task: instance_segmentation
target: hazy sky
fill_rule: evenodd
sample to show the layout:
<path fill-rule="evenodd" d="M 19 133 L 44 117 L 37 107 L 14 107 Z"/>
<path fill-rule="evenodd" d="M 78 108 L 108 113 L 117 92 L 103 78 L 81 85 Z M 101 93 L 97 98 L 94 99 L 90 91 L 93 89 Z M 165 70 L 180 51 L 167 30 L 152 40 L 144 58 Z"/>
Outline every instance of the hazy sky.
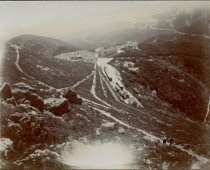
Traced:
<path fill-rule="evenodd" d="M 103 33 L 107 31 L 124 27 L 141 20 L 148 20 L 148 17 L 162 12 L 172 12 L 174 8 L 189 10 L 199 6 L 205 7 L 209 7 L 210 2 L 200 1 L 194 1 L 190 2 L 182 1 L 177 2 L 163 1 L 107 1 L 56 1 L 41 1 L 37 2 L 31 1 L 26 2 L 4 1 L 0 1 L 0 66 L 2 60 L 4 43 L 11 38 L 23 34 L 31 34 L 47 36 L 68 40 L 75 35 L 80 35 L 83 33 Z"/>
<path fill-rule="evenodd" d="M 99 2 L 98 1 L 78 2 L 74 1 L 70 2 L 66 1 L 60 2 L 59 1 L 51 2 L 47 1 L 43 2 L 42 1 L 36 2 L 6 2 L 0 1 L 0 37 L 1 41 L 24 33 L 29 33 L 48 36 L 57 37 L 61 38 L 76 32 L 86 32 L 99 29 L 104 28 L 104 30 L 110 29 L 113 27 L 129 24 L 131 22 L 139 18 L 145 18 L 153 14 L 158 13 L 169 10 L 176 7 L 190 9 L 196 6 L 205 6 L 205 2 L 197 1 L 199 2 L 173 2 L 161 1 L 163 2 L 153 1 L 148 2 L 146 1 L 111 1 L 107 2 L 103 1 Z"/>

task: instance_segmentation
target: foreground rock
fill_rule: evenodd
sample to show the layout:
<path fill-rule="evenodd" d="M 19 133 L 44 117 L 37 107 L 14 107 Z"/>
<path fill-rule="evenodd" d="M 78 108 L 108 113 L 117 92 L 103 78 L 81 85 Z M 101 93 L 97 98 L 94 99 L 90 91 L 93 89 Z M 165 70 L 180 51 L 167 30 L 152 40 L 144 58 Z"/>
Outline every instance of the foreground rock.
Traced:
<path fill-rule="evenodd" d="M 77 93 L 71 89 L 69 88 L 65 89 L 62 91 L 62 96 L 67 99 L 68 99 L 69 102 L 73 104 L 82 104 L 82 99 L 77 97 Z"/>
<path fill-rule="evenodd" d="M 1 98 L 5 100 L 12 97 L 12 94 L 10 85 L 6 83 L 4 83 L 0 90 L 0 94 Z"/>
<path fill-rule="evenodd" d="M 63 98 L 49 98 L 45 100 L 44 99 L 45 109 L 51 112 L 55 115 L 59 116 L 64 114 L 70 111 L 70 107 L 67 99 Z"/>
<path fill-rule="evenodd" d="M 12 90 L 12 93 L 17 103 L 22 103 L 26 100 L 30 101 L 31 106 L 35 107 L 41 111 L 42 111 L 44 107 L 44 103 L 42 98 L 36 94 L 35 93 L 31 93 L 31 92 L 27 90 L 23 90 L 16 88 Z"/>

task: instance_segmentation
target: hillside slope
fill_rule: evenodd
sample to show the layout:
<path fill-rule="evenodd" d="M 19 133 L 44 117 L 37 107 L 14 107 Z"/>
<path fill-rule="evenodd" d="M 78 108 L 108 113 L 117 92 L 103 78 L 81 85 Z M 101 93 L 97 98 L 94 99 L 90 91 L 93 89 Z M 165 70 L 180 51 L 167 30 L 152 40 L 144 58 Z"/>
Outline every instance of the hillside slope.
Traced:
<path fill-rule="evenodd" d="M 77 49 L 64 42 L 59 40 L 50 38 L 31 35 L 22 35 L 8 41 L 6 48 L 5 59 L 3 64 L 2 75 L 8 83 L 14 83 L 19 82 L 21 78 L 23 82 L 24 80 L 28 84 L 28 80 L 32 80 L 33 78 L 53 87 L 59 88 L 68 86 L 73 84 L 91 71 L 93 66 L 88 63 L 76 62 L 69 64 L 68 62 L 54 58 L 54 56 L 58 55 L 62 53 L 71 52 Z M 80 67 L 84 67 L 85 65 L 87 68 L 87 73 L 79 74 Z M 72 78 L 72 73 L 78 75 Z M 33 83 L 38 84 L 32 81 L 31 86 Z M 19 67 L 23 70 L 18 69 Z"/>
<path fill-rule="evenodd" d="M 207 108 L 209 99 L 210 85 L 210 80 L 209 76 L 210 72 L 209 64 L 210 62 L 208 50 L 209 50 L 209 40 L 204 38 L 194 37 L 189 35 L 169 34 L 157 36 L 138 44 L 141 51 L 127 51 L 124 53 L 118 55 L 113 63 L 114 66 L 121 70 L 127 85 L 132 89 L 140 84 L 156 93 L 158 97 L 172 105 L 181 111 L 197 119 L 203 120 L 207 111 Z M 125 66 L 125 62 L 129 61 L 136 70 L 132 70 Z"/>
<path fill-rule="evenodd" d="M 48 57 L 57 55 L 61 53 L 75 51 L 76 49 L 76 48 L 63 41 L 56 39 L 53 38 L 40 36 L 28 34 L 25 34 L 18 36 L 8 41 L 8 44 L 15 44 L 20 47 L 25 49 L 24 50 L 30 51 L 30 53 L 33 53 L 37 55 L 42 54 L 42 56 L 46 56 Z"/>
<path fill-rule="evenodd" d="M 204 165 L 210 161 L 209 144 L 209 126 L 203 124 L 204 110 L 207 104 L 207 98 L 209 94 L 208 79 L 199 76 L 204 72 L 208 72 L 208 67 L 205 67 L 205 61 L 209 57 L 205 57 L 202 43 L 194 40 L 194 37 L 172 34 L 152 38 L 139 45 L 140 49 L 124 48 L 120 54 L 115 53 L 102 55 L 93 63 L 69 61 L 53 57 L 54 52 L 44 42 L 41 53 L 33 51 L 33 47 L 29 46 L 32 51 L 28 50 L 28 46 L 20 46 L 24 43 L 20 40 L 7 46 L 7 51 L 5 55 L 3 75 L 5 83 L 0 90 L 1 98 L 1 108 L 2 140 L 6 147 L 1 151 L 2 157 L 2 168 L 7 169 L 64 169 L 89 169 L 89 158 L 93 157 L 103 161 L 110 160 L 110 156 L 120 153 L 125 149 L 125 154 L 120 155 L 123 160 L 117 162 L 113 159 L 114 163 L 108 167 L 106 163 L 103 167 L 93 160 L 91 167 L 98 168 L 108 168 L 120 167 L 132 169 L 162 169 L 166 167 L 173 169 L 188 169 Z M 81 149 L 81 145 L 89 149 L 85 158 L 83 152 L 75 155 L 75 150 Z M 104 146 L 109 146 L 99 154 L 94 150 Z M 114 149 L 110 147 L 109 143 L 120 145 Z M 36 41 L 31 41 L 32 46 L 38 46 Z M 128 152 L 131 152 L 131 159 L 127 160 Z M 197 65 L 198 61 L 203 65 Z M 200 68 L 203 72 L 197 72 Z M 187 67 L 190 62 L 191 67 Z"/>

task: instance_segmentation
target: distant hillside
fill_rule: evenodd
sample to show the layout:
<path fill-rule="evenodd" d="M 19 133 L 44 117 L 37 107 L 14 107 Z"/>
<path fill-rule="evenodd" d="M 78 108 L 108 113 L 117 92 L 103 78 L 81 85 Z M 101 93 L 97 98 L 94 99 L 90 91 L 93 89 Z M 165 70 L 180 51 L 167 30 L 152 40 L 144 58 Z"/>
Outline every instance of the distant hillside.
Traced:
<path fill-rule="evenodd" d="M 168 13 L 164 12 L 153 16 L 147 20 L 143 21 L 142 22 L 142 18 L 137 19 L 134 23 L 130 23 L 125 27 L 118 28 L 117 30 L 113 30 L 106 33 L 102 32 L 91 33 L 83 37 L 78 36 L 73 39 L 70 39 L 69 42 L 71 42 L 77 47 L 84 49 L 91 49 L 96 48 L 102 46 L 111 46 L 115 44 L 123 43 L 127 41 L 134 40 L 140 42 L 140 43 L 150 38 L 155 36 L 174 32 L 174 30 L 179 31 L 185 33 L 193 34 L 210 35 L 210 10 L 206 9 L 196 9 L 188 12 L 181 10 L 175 10 Z"/>
<path fill-rule="evenodd" d="M 174 20 L 173 23 L 174 27 L 176 30 L 188 33 L 194 33 L 199 34 L 210 35 L 210 26 L 209 28 L 210 20 L 210 14 L 209 9 L 198 9 L 200 10 L 196 10 L 191 13 L 189 13 L 183 12 L 178 15 L 177 16 Z"/>
<path fill-rule="evenodd" d="M 62 53 L 74 51 L 76 50 L 76 48 L 63 41 L 57 39 L 46 37 L 34 35 L 27 34 L 23 34 L 23 35 L 18 36 L 8 41 L 8 44 L 14 44 L 26 50 L 31 52 L 29 53 L 40 54 L 43 56 L 54 56 L 59 54 Z"/>
<path fill-rule="evenodd" d="M 33 86 L 33 84 L 37 84 L 38 80 L 43 82 L 51 86 L 58 88 L 69 86 L 74 84 L 78 80 L 82 77 L 89 73 L 92 68 L 92 64 L 80 62 L 71 63 L 64 60 L 56 59 L 54 56 L 64 53 L 73 51 L 77 50 L 76 48 L 63 41 L 56 39 L 51 38 L 32 35 L 22 35 L 12 39 L 7 42 L 5 56 L 2 67 L 2 75 L 7 82 L 12 84 L 22 81 Z M 86 67 L 86 72 L 83 74 L 79 74 L 81 68 Z M 72 74 L 76 75 L 74 79 L 72 79 Z M 33 79 L 31 77 L 35 79 L 31 82 L 29 82 Z"/>
<path fill-rule="evenodd" d="M 159 28 L 172 29 L 174 29 L 178 31 L 186 33 L 195 34 L 210 35 L 210 10 L 206 8 L 201 8 L 203 9 L 198 9 L 190 11 L 180 10 L 175 11 L 171 13 L 165 14 L 161 14 L 153 17 L 158 21 L 157 24 L 152 25 L 155 26 Z"/>
<path fill-rule="evenodd" d="M 114 44 L 118 44 L 123 43 L 128 41 L 133 40 L 140 42 L 146 41 L 145 40 L 158 35 L 165 34 L 166 32 L 167 31 L 156 30 L 148 28 L 127 28 L 123 30 L 117 32 L 111 33 L 108 35 L 103 36 L 96 39 L 98 37 L 89 37 L 90 41 L 96 42 L 101 41 L 99 42 L 103 45 L 101 46 L 110 46 Z"/>

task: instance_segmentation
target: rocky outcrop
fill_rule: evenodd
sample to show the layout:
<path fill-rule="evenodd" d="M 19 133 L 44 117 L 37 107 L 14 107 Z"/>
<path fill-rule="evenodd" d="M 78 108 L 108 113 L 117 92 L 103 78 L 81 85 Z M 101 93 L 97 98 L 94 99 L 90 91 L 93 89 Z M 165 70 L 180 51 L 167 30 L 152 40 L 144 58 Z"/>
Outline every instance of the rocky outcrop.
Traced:
<path fill-rule="evenodd" d="M 10 138 L 14 143 L 14 147 L 10 154 L 11 158 L 16 157 L 20 157 L 24 155 L 29 147 L 33 144 L 51 144 L 63 141 L 70 135 L 70 125 L 67 123 L 56 117 L 52 114 L 45 110 L 41 112 L 36 108 L 30 105 L 31 104 L 26 104 L 22 103 L 14 105 L 13 106 L 4 101 L 1 104 L 2 111 L 1 112 L 1 136 L 5 138 Z M 68 103 L 67 99 L 59 99 L 60 103 L 60 109 L 55 107 L 51 107 L 50 111 L 54 112 L 56 110 L 51 110 L 52 108 L 60 111 L 64 108 L 69 111 Z M 63 100 L 63 102 L 60 101 Z"/>
<path fill-rule="evenodd" d="M 39 110 L 39 111 L 43 111 L 44 106 L 44 102 L 42 98 L 34 92 L 37 90 L 28 85 L 24 83 L 20 82 L 12 85 L 13 89 L 9 84 L 5 83 L 2 87 L 0 92 L 1 94 L 1 98 L 5 100 L 8 104 L 17 105 L 19 105 L 24 104 L 28 106 L 26 107 L 33 107 Z M 17 106 L 20 107 L 22 106 Z M 23 108 L 22 110 L 24 110 Z"/>
<path fill-rule="evenodd" d="M 44 99 L 45 110 L 47 110 L 51 112 L 55 115 L 60 116 L 70 111 L 70 108 L 68 100 L 64 98 L 49 98 L 45 100 Z"/>
<path fill-rule="evenodd" d="M 4 83 L 4 84 L 0 90 L 0 94 L 1 98 L 5 100 L 12 97 L 12 94 L 10 85 L 6 83 Z"/>
<path fill-rule="evenodd" d="M 31 106 L 38 108 L 41 112 L 42 111 L 44 107 L 44 103 L 42 98 L 36 94 L 31 92 L 28 90 L 24 90 L 17 88 L 16 88 L 12 90 L 12 94 L 14 97 L 17 103 L 22 103 L 26 100 L 28 100 L 30 102 Z"/>
<path fill-rule="evenodd" d="M 44 103 L 42 98 L 39 96 L 35 94 L 29 93 L 29 95 L 25 98 L 30 101 L 31 105 L 37 108 L 41 111 L 42 111 L 44 107 Z"/>
<path fill-rule="evenodd" d="M 23 162 L 24 166 L 26 169 L 30 169 L 31 167 L 31 160 L 33 160 L 33 168 L 36 169 L 66 169 L 62 163 L 58 161 L 59 155 L 59 154 L 50 150 L 46 149 L 42 150 L 38 149 L 37 148 L 34 152 L 27 156 L 27 159 L 24 159 Z"/>
<path fill-rule="evenodd" d="M 67 99 L 68 99 L 69 102 L 73 104 L 82 104 L 82 99 L 77 97 L 77 93 L 70 88 L 66 88 L 68 89 L 64 89 L 62 92 L 62 96 Z"/>

